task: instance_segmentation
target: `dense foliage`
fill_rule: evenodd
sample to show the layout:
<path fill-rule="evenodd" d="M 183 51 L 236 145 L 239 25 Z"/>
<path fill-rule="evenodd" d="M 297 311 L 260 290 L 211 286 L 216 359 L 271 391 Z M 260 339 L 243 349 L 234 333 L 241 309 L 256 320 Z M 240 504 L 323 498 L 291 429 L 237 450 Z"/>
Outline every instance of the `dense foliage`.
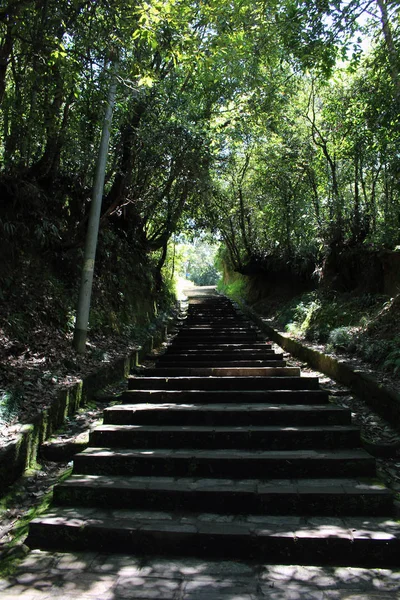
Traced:
<path fill-rule="evenodd" d="M 252 92 L 244 108 L 231 107 L 229 123 L 220 136 L 220 149 L 217 161 L 213 164 L 214 192 L 209 217 L 220 232 L 229 251 L 232 266 L 239 272 L 248 273 L 271 269 L 271 264 L 280 269 L 290 263 L 298 271 L 313 269 L 327 260 L 334 261 L 341 252 L 356 248 L 365 253 L 373 249 L 393 248 L 400 243 L 400 213 L 399 178 L 400 106 L 398 93 L 399 39 L 399 8 L 392 6 L 392 41 L 396 44 L 395 66 L 389 59 L 389 51 L 381 32 L 381 20 L 370 21 L 371 48 L 365 56 L 360 54 L 334 68 L 329 77 L 323 76 L 314 69 L 298 72 L 289 64 L 280 63 L 276 73 L 264 74 L 268 85 Z"/>
<path fill-rule="evenodd" d="M 28 256 L 47 255 L 53 269 L 69 269 L 74 280 L 84 237 L 105 103 L 113 63 L 118 65 L 118 96 L 114 115 L 101 223 L 100 271 L 106 279 L 118 260 L 142 264 L 158 290 L 170 240 L 175 231 L 207 229 L 224 242 L 232 268 L 244 273 L 290 263 L 297 271 L 310 271 L 346 247 L 393 248 L 400 243 L 400 159 L 399 6 L 394 2 L 383 0 L 321 3 L 314 0 L 207 0 L 91 1 L 85 0 L 10 0 L 0 8 L 0 193 L 0 249 L 5 259 L 0 276 L 13 279 L 8 266 L 26 262 Z M 356 38 L 361 27 L 368 36 L 371 48 L 365 53 Z"/>

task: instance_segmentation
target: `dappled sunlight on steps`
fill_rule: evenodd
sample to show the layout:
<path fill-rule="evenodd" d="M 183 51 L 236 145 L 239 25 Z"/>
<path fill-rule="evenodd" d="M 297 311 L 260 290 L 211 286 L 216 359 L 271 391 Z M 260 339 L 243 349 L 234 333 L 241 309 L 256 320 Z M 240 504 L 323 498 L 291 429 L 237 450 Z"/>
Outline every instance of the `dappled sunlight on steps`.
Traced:
<path fill-rule="evenodd" d="M 177 335 L 152 367 L 144 368 L 140 374 L 131 377 L 122 404 L 105 410 L 104 424 L 92 431 L 89 448 L 75 457 L 73 475 L 55 489 L 53 510 L 31 524 L 30 546 L 59 549 L 90 549 L 148 555 L 158 554 L 265 560 L 280 563 L 388 566 L 400 562 L 400 528 L 394 517 L 393 494 L 375 479 L 375 460 L 360 447 L 359 431 L 351 425 L 350 411 L 330 404 L 327 393 L 319 389 L 318 378 L 301 376 L 299 369 L 290 366 L 234 308 L 226 298 L 202 292 L 192 299 L 187 314 L 180 320 Z"/>
<path fill-rule="evenodd" d="M 12 578 L 0 582 L 0 597 L 5 600 L 48 600 L 53 597 L 65 600 L 122 600 L 128 598 L 132 600 L 177 600 L 262 600 L 266 598 L 273 600 L 380 600 L 383 596 L 386 600 L 397 599 L 400 588 L 400 573 L 389 569 L 377 569 L 265 564 L 257 562 L 185 558 L 136 557 L 120 554 L 101 554 L 95 552 L 59 553 L 35 550 L 23 561 Z"/>

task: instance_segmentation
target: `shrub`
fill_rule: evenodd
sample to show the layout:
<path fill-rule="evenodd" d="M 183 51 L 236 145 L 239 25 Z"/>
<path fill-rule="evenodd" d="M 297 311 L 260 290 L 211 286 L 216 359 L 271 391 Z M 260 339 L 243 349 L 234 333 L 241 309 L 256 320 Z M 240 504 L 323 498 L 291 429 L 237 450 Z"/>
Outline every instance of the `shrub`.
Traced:
<path fill-rule="evenodd" d="M 395 342 L 397 347 L 396 347 L 389 353 L 384 361 L 383 365 L 386 369 L 391 370 L 395 375 L 400 369 L 400 341 L 398 338 Z"/>
<path fill-rule="evenodd" d="M 245 279 L 238 277 L 237 279 L 226 284 L 220 280 L 217 287 L 218 290 L 230 298 L 235 301 L 242 301 L 246 299 L 247 293 L 247 284 Z"/>
<path fill-rule="evenodd" d="M 328 350 L 338 350 L 349 351 L 355 348 L 354 340 L 354 328 L 350 327 L 339 327 L 332 330 L 329 335 L 328 340 L 327 346 Z"/>

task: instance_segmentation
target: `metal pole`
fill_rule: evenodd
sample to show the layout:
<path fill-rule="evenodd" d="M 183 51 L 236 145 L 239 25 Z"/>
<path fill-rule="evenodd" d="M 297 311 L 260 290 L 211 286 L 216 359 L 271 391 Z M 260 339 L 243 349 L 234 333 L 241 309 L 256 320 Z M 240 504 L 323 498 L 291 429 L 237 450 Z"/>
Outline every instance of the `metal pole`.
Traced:
<path fill-rule="evenodd" d="M 84 257 L 80 290 L 79 295 L 76 319 L 73 342 L 74 349 L 79 353 L 85 353 L 90 309 L 95 259 L 97 244 L 106 167 L 109 143 L 113 109 L 115 102 L 117 80 L 116 76 L 117 70 L 117 63 L 113 62 L 112 77 L 109 90 L 96 169 L 91 206 L 85 244 Z"/>

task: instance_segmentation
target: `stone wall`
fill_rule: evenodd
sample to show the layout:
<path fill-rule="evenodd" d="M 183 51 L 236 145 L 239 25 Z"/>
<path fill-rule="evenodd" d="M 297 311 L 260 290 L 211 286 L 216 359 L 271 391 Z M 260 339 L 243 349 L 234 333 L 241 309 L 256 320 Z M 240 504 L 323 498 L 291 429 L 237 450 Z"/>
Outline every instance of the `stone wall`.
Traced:
<path fill-rule="evenodd" d="M 21 425 L 19 431 L 14 439 L 0 448 L 0 497 L 4 494 L 8 486 L 15 482 L 27 469 L 34 468 L 37 461 L 40 445 L 62 426 L 66 418 L 73 415 L 79 408 L 84 406 L 94 395 L 98 391 L 110 384 L 123 380 L 140 361 L 151 351 L 165 340 L 169 323 L 174 323 L 172 318 L 160 324 L 158 328 L 146 341 L 144 345 L 131 353 L 116 360 L 72 385 L 61 389 L 50 407 L 37 415 L 30 424 Z"/>

